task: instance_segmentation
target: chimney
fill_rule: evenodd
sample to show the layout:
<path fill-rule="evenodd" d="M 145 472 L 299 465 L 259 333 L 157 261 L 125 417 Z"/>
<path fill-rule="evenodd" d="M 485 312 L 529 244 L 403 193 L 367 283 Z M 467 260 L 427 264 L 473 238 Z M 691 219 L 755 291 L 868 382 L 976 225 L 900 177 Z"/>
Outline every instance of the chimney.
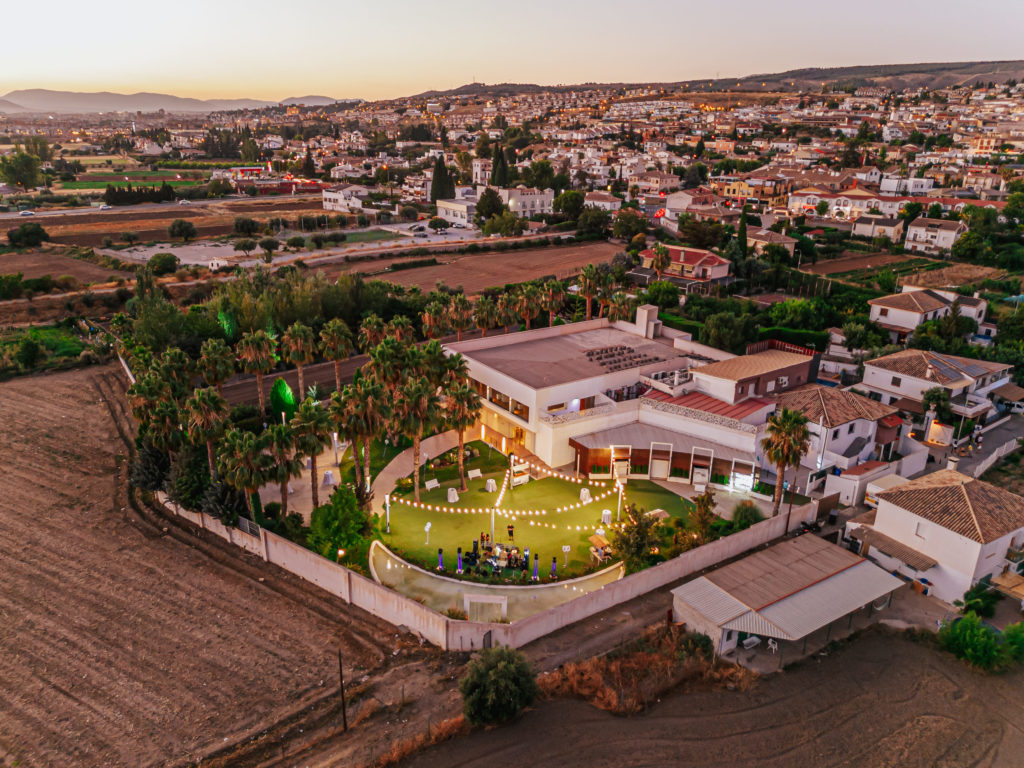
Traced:
<path fill-rule="evenodd" d="M 959 462 L 959 457 L 952 455 L 950 455 L 947 460 L 947 464 L 946 469 L 950 470 L 957 471 Z"/>

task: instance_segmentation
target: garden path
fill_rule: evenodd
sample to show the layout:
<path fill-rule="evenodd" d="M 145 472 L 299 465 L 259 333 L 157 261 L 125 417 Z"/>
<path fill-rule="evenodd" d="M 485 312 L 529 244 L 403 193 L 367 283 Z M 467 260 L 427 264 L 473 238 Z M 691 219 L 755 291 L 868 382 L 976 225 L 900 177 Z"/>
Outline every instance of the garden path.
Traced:
<path fill-rule="evenodd" d="M 393 491 L 398 481 L 412 473 L 414 465 L 413 456 L 413 449 L 410 447 L 394 458 L 375 478 L 373 484 L 373 492 L 372 511 L 378 516 L 384 514 L 384 499 L 386 495 Z M 428 457 L 435 457 L 458 446 L 458 433 L 454 430 L 450 430 L 424 439 L 421 443 L 421 462 L 425 462 Z"/>

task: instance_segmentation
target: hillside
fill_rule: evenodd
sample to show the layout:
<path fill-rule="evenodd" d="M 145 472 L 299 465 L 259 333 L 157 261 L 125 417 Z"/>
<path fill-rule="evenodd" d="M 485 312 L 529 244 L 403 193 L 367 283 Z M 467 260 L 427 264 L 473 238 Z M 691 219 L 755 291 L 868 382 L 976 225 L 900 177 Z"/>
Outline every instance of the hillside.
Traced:
<path fill-rule="evenodd" d="M 902 64 L 858 66 L 829 68 L 806 68 L 768 74 L 756 74 L 740 77 L 667 82 L 589 83 L 553 86 L 542 86 L 534 84 L 494 84 L 472 83 L 445 91 L 431 90 L 412 98 L 456 98 L 466 96 L 491 98 L 509 94 L 546 91 L 559 92 L 592 88 L 620 88 L 654 87 L 668 90 L 717 91 L 797 91 L 820 92 L 822 86 L 851 87 L 879 86 L 897 90 L 918 87 L 933 89 L 968 83 L 994 81 L 1003 82 L 1010 78 L 1024 80 L 1024 60 L 1012 61 Z"/>
<path fill-rule="evenodd" d="M 108 92 L 86 92 L 58 91 L 43 89 L 14 90 L 0 99 L 0 112 L 33 112 L 88 113 L 120 111 L 133 112 L 137 111 L 152 112 L 162 109 L 167 112 L 205 112 L 264 108 L 278 105 L 279 102 L 244 98 L 203 100 L 158 93 L 143 92 L 131 94 L 124 94 Z M 318 106 L 332 104 L 337 100 L 325 96 L 310 95 L 289 98 L 279 103 Z"/>

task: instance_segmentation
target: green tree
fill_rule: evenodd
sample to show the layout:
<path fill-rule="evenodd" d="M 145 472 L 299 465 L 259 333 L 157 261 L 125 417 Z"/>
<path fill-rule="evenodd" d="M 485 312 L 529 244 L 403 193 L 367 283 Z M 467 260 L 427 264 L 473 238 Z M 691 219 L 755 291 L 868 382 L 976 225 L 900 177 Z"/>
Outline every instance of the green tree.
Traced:
<path fill-rule="evenodd" d="M 586 206 L 577 218 L 577 232 L 582 235 L 595 235 L 602 236 L 606 233 L 610 223 L 611 218 L 609 212 L 595 206 Z"/>
<path fill-rule="evenodd" d="M 481 332 L 481 337 L 486 337 L 488 329 L 493 328 L 497 323 L 497 308 L 493 299 L 483 294 L 474 305 L 473 318 L 474 324 Z"/>
<path fill-rule="evenodd" d="M 278 250 L 280 246 L 280 242 L 276 238 L 270 237 L 265 237 L 259 240 L 258 245 L 264 252 L 264 261 L 269 264 L 272 260 L 274 252 Z"/>
<path fill-rule="evenodd" d="M 255 219 L 248 217 L 235 217 L 233 225 L 233 229 L 234 233 L 240 235 L 251 238 L 257 234 L 260 230 L 260 224 Z"/>
<path fill-rule="evenodd" d="M 229 485 L 246 496 L 250 504 L 254 504 L 257 491 L 266 482 L 271 468 L 269 455 L 265 452 L 266 442 L 264 438 L 243 430 L 229 429 L 218 445 L 217 462 L 218 475 Z"/>
<path fill-rule="evenodd" d="M 365 546 L 365 540 L 371 529 L 369 517 L 359 506 L 356 496 L 347 485 L 339 485 L 334 491 L 326 504 L 314 508 L 311 516 L 310 529 L 307 539 L 310 548 L 322 555 L 333 559 L 340 557 L 339 550 L 350 552 Z"/>
<path fill-rule="evenodd" d="M 802 458 L 809 451 L 810 433 L 807 427 L 807 419 L 801 412 L 783 408 L 773 413 L 767 420 L 766 436 L 761 440 L 761 447 L 765 456 L 777 469 L 777 478 L 773 501 L 772 516 L 778 515 L 783 495 L 783 487 L 785 471 L 789 467 L 798 467 Z"/>
<path fill-rule="evenodd" d="M 168 230 L 168 234 L 170 238 L 181 238 L 185 243 L 197 236 L 197 230 L 194 224 L 188 220 L 180 219 L 176 219 L 171 224 Z"/>
<path fill-rule="evenodd" d="M 318 487 L 318 471 L 317 458 L 331 438 L 331 419 L 327 411 L 311 398 L 307 396 L 300 404 L 290 423 L 294 434 L 295 447 L 299 455 L 310 459 L 312 501 L 315 509 L 319 504 Z"/>
<path fill-rule="evenodd" d="M 582 192 L 575 190 L 566 190 L 555 197 L 552 204 L 553 210 L 561 214 L 569 221 L 577 221 L 584 208 L 585 202 L 585 197 Z"/>
<path fill-rule="evenodd" d="M 447 229 L 450 225 L 448 221 L 441 217 L 435 216 L 430 219 L 427 226 L 436 231 Z"/>
<path fill-rule="evenodd" d="M 612 228 L 612 233 L 614 237 L 629 241 L 637 235 L 646 232 L 647 228 L 647 219 L 641 214 L 630 208 L 622 208 L 618 213 L 615 218 Z"/>
<path fill-rule="evenodd" d="M 707 317 L 699 334 L 699 341 L 703 344 L 736 353 L 741 353 L 747 344 L 752 340 L 754 333 L 753 324 L 748 316 L 737 315 L 730 312 L 718 312 Z"/>
<path fill-rule="evenodd" d="M 551 279 L 541 288 L 540 299 L 541 310 L 548 313 L 549 326 L 553 326 L 556 314 L 562 309 L 565 301 L 565 285 L 560 281 L 555 279 Z"/>
<path fill-rule="evenodd" d="M 934 410 L 939 423 L 952 424 L 954 418 L 951 406 L 950 392 L 944 388 L 936 386 L 925 391 L 922 395 L 922 406 L 925 411 Z"/>
<path fill-rule="evenodd" d="M 336 386 L 335 391 L 341 390 L 341 362 L 349 357 L 354 351 L 354 345 L 351 331 L 346 323 L 338 317 L 327 322 L 320 331 L 319 351 L 324 358 L 333 362 Z"/>
<path fill-rule="evenodd" d="M 491 187 L 487 187 L 481 194 L 477 202 L 475 215 L 479 223 L 488 222 L 492 217 L 500 215 L 505 212 L 506 207 L 497 191 Z"/>
<path fill-rule="evenodd" d="M 652 548 L 656 546 L 659 540 L 656 528 L 658 521 L 652 516 L 646 514 L 634 505 L 628 505 L 625 511 L 626 519 L 623 526 L 613 532 L 611 543 L 616 553 L 622 558 L 628 572 L 635 572 L 642 569 L 648 564 Z"/>
<path fill-rule="evenodd" d="M 941 646 L 959 658 L 978 668 L 989 671 L 995 671 L 1005 666 L 1007 662 L 1007 651 L 1000 643 L 995 631 L 984 624 L 979 616 L 971 611 L 957 620 L 944 623 L 938 633 L 938 640 Z"/>
<path fill-rule="evenodd" d="M 461 341 L 463 332 L 471 327 L 473 322 L 473 306 L 466 297 L 464 293 L 457 293 L 452 296 L 446 309 L 447 319 L 447 325 L 456 331 L 457 335 L 457 341 Z"/>
<path fill-rule="evenodd" d="M 242 238 L 235 241 L 233 247 L 234 251 L 239 252 L 243 252 L 247 258 L 250 253 L 258 247 L 257 243 L 254 239 L 246 238 Z"/>
<path fill-rule="evenodd" d="M 526 225 L 525 220 L 519 217 L 511 211 L 507 210 L 500 214 L 493 216 L 484 223 L 482 230 L 484 234 L 489 235 L 497 234 L 503 236 L 519 236 L 525 231 Z"/>
<path fill-rule="evenodd" d="M 22 187 L 25 191 L 39 184 L 41 162 L 39 158 L 20 149 L 16 149 L 13 153 L 5 156 L 0 156 L 0 177 L 9 184 Z"/>
<path fill-rule="evenodd" d="M 585 299 L 586 303 L 586 321 L 592 320 L 592 298 L 599 293 L 601 278 L 595 265 L 591 264 L 586 264 L 581 271 L 577 284 L 579 295 Z"/>
<path fill-rule="evenodd" d="M 15 355 L 15 359 L 21 368 L 26 371 L 34 369 L 38 362 L 43 358 L 45 353 L 39 341 L 31 334 L 27 334 L 20 340 Z"/>
<path fill-rule="evenodd" d="M 825 200 L 821 200 L 815 205 L 815 210 L 818 216 L 824 216 L 828 213 L 829 209 L 829 203 Z"/>
<path fill-rule="evenodd" d="M 149 259 L 149 265 L 152 269 L 153 275 L 160 276 L 172 273 L 179 267 L 180 262 L 177 256 L 172 253 L 164 252 L 155 254 Z"/>
<path fill-rule="evenodd" d="M 740 252 L 740 257 L 746 259 L 748 255 L 747 218 L 746 206 L 744 206 L 739 222 L 737 232 L 736 239 Z"/>
<path fill-rule="evenodd" d="M 237 352 L 242 369 L 248 373 L 255 374 L 257 385 L 259 405 L 261 418 L 266 414 L 265 392 L 263 382 L 263 376 L 272 369 L 276 360 L 276 346 L 274 341 L 263 329 L 246 333 L 237 344 Z"/>
<path fill-rule="evenodd" d="M 693 533 L 697 546 L 702 545 L 711 540 L 712 526 L 716 518 L 714 511 L 715 507 L 713 490 L 709 487 L 701 494 L 694 499 L 694 507 L 689 516 L 688 525 Z"/>
<path fill-rule="evenodd" d="M 663 274 L 671 264 L 671 255 L 669 250 L 663 243 L 656 243 L 652 249 L 651 268 L 655 271 L 656 281 L 661 281 Z"/>
<path fill-rule="evenodd" d="M 231 378 L 235 372 L 235 360 L 233 352 L 221 338 L 210 338 L 203 342 L 197 366 L 198 371 L 208 386 L 214 387 L 219 395 L 223 395 L 222 387 L 224 382 Z"/>
<path fill-rule="evenodd" d="M 680 295 L 678 286 L 673 283 L 666 281 L 654 281 L 647 288 L 645 300 L 656 305 L 662 309 L 678 308 Z"/>
<path fill-rule="evenodd" d="M 314 359 L 317 347 L 312 329 L 301 322 L 295 322 L 281 335 L 281 356 L 286 363 L 296 366 L 299 387 L 298 396 L 300 400 L 306 397 L 304 374 L 304 367 Z"/>
<path fill-rule="evenodd" d="M 42 226 L 37 222 L 21 223 L 18 227 L 8 230 L 7 235 L 9 244 L 15 248 L 31 248 L 38 247 L 42 242 L 50 240 L 50 236 Z"/>
<path fill-rule="evenodd" d="M 397 390 L 394 405 L 394 426 L 399 433 L 411 439 L 413 443 L 413 459 L 414 501 L 420 502 L 420 490 L 419 479 L 420 475 L 421 441 L 424 433 L 434 428 L 437 423 L 439 415 L 439 402 L 435 387 L 424 377 L 410 378 Z"/>
<path fill-rule="evenodd" d="M 288 511 L 288 481 L 301 475 L 301 465 L 296 450 L 296 435 L 292 427 L 287 424 L 274 424 L 269 427 L 265 434 L 267 447 L 270 463 L 267 474 L 269 480 L 279 483 L 281 502 L 281 520 L 287 519 Z"/>
<path fill-rule="evenodd" d="M 195 442 L 205 443 L 211 479 L 216 476 L 216 464 L 214 442 L 223 434 L 229 413 L 228 403 L 215 389 L 209 387 L 195 390 L 192 396 L 185 402 L 186 422 L 190 438 Z"/>
<path fill-rule="evenodd" d="M 454 181 L 451 177 L 449 170 L 445 164 L 443 156 L 439 155 L 436 159 L 431 180 L 430 197 L 431 204 L 440 199 L 449 199 L 454 197 L 455 189 Z"/>
<path fill-rule="evenodd" d="M 513 719 L 526 707 L 532 705 L 539 693 L 535 673 L 524 655 L 518 650 L 501 646 L 481 650 L 479 657 L 470 662 L 465 676 L 460 680 L 459 689 L 463 699 L 463 712 L 469 722 L 475 725 L 485 725 L 498 724 Z"/>
<path fill-rule="evenodd" d="M 458 460 L 461 491 L 465 492 L 467 488 L 465 472 L 465 432 L 477 422 L 481 409 L 480 397 L 471 384 L 465 380 L 448 389 L 444 401 L 444 408 L 447 425 L 458 432 Z"/>

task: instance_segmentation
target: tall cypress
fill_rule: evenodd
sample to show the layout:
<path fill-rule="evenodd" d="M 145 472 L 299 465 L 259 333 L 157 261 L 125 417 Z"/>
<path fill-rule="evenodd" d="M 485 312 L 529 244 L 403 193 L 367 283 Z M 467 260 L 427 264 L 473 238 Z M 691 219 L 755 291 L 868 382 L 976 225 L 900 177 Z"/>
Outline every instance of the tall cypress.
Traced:
<path fill-rule="evenodd" d="M 737 231 L 737 238 L 741 254 L 744 259 L 747 257 L 748 246 L 747 245 L 747 229 L 746 208 L 745 206 L 741 213 Z"/>

